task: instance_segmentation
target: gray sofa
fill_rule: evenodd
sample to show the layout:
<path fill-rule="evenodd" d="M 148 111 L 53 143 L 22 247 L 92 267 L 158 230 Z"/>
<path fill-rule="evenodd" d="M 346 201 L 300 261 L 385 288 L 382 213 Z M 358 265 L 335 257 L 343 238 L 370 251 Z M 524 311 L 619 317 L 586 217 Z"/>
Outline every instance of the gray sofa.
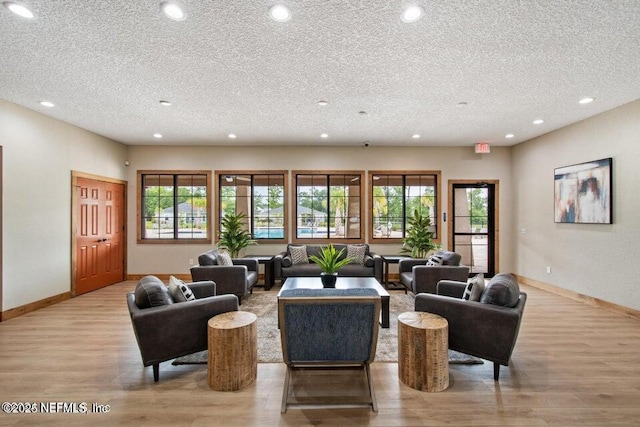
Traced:
<path fill-rule="evenodd" d="M 400 260 L 398 264 L 400 283 L 415 294 L 422 293 L 428 293 L 435 294 L 437 285 L 440 280 L 467 281 L 470 270 L 468 266 L 460 265 L 461 255 L 457 253 L 448 251 L 440 251 L 437 254 L 442 256 L 443 264 L 439 266 L 426 266 L 428 259 L 420 259 L 408 258 Z"/>
<path fill-rule="evenodd" d="M 211 281 L 187 284 L 196 299 L 188 302 L 175 302 L 167 287 L 156 276 L 146 276 L 139 281 L 134 292 L 127 294 L 126 299 L 135 336 L 137 340 L 144 366 L 153 366 L 154 382 L 159 381 L 159 363 L 207 349 L 208 345 L 207 323 L 209 319 L 221 313 L 238 310 L 238 299 L 233 295 L 216 296 L 216 285 Z"/>
<path fill-rule="evenodd" d="M 287 246 L 287 251 L 277 254 L 274 258 L 274 271 L 275 277 L 284 281 L 288 277 L 311 277 L 320 276 L 321 271 L 319 267 L 311 261 L 307 264 L 293 264 L 291 257 L 289 248 L 292 246 L 306 246 L 308 256 L 314 255 L 318 256 L 320 249 L 327 245 L 290 245 Z M 375 253 L 369 251 L 369 245 L 363 244 L 365 251 L 364 264 L 349 264 L 342 267 L 338 270 L 339 276 L 346 277 L 375 277 L 381 284 L 383 271 L 382 262 L 382 258 Z M 337 243 L 332 245 L 339 251 L 344 249 L 341 259 L 347 256 L 347 244 L 341 244 Z"/>
<path fill-rule="evenodd" d="M 258 260 L 250 258 L 232 258 L 233 266 L 228 266 L 218 265 L 217 258 L 218 252 L 215 248 L 201 254 L 198 258 L 199 265 L 195 266 L 190 269 L 193 281 L 198 281 L 209 280 L 215 282 L 217 287 L 216 290 L 218 295 L 227 294 L 233 294 L 237 296 L 241 305 L 243 299 L 248 293 L 252 293 L 253 286 L 257 283 L 258 277 Z"/>

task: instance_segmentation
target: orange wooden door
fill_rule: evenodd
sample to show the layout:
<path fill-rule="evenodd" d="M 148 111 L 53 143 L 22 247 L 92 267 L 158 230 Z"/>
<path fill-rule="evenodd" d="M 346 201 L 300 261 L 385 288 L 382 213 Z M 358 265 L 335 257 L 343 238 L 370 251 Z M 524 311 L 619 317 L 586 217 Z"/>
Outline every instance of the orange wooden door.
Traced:
<path fill-rule="evenodd" d="M 76 295 L 92 291 L 124 280 L 124 185 L 78 177 L 76 189 L 78 193 L 76 199 L 77 218 L 76 231 Z"/>

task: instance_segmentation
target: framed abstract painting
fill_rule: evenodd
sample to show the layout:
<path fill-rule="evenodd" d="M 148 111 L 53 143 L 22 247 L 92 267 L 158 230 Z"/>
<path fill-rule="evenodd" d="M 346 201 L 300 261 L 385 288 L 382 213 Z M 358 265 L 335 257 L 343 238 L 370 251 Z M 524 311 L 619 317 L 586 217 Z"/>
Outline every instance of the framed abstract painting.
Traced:
<path fill-rule="evenodd" d="M 554 213 L 556 223 L 563 223 L 612 224 L 612 157 L 574 165 L 557 168 L 554 171 L 555 200 Z"/>

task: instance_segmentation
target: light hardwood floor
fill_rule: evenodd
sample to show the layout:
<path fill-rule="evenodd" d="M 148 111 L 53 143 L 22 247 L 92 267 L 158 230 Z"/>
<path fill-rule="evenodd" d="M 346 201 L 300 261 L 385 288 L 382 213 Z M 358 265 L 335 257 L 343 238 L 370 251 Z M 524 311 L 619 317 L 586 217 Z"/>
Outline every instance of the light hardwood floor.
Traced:
<path fill-rule="evenodd" d="M 0 425 L 28 425 L 45 423 L 51 425 L 196 425 L 275 426 L 279 425 L 474 426 L 571 426 L 640 425 L 640 322 L 533 288 L 522 286 L 529 295 L 519 339 L 509 368 L 502 367 L 500 383 L 492 381 L 492 364 L 462 366 L 453 364 L 450 369 L 450 387 L 442 393 L 426 393 L 413 390 L 398 382 L 396 363 L 374 363 L 372 370 L 379 407 L 378 414 L 366 409 L 289 410 L 285 415 L 280 415 L 280 402 L 285 370 L 281 363 L 259 364 L 257 383 L 238 392 L 214 392 L 208 388 L 206 366 L 173 366 L 167 361 L 160 366 L 160 383 L 154 383 L 151 368 L 143 368 L 125 304 L 125 294 L 134 288 L 134 282 L 124 282 L 0 323 L 0 401 L 6 402 L 88 402 L 90 412 L 93 403 L 110 406 L 110 412 L 101 414 L 0 414 Z M 328 393 L 348 389 L 353 381 L 328 376 L 313 380 L 313 387 Z"/>

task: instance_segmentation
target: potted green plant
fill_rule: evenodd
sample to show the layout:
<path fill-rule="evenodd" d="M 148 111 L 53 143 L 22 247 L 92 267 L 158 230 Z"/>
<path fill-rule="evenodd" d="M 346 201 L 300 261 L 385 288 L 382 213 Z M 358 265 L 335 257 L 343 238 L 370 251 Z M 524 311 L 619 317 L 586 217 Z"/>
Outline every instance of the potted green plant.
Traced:
<path fill-rule="evenodd" d="M 423 216 L 416 208 L 413 217 L 407 219 L 408 226 L 406 232 L 405 238 L 402 239 L 403 246 L 400 252 L 403 253 L 409 253 L 411 257 L 421 259 L 426 258 L 428 254 L 431 250 L 439 248 L 439 244 L 433 242 L 433 233 L 431 230 L 431 224 L 429 215 Z"/>
<path fill-rule="evenodd" d="M 221 221 L 221 230 L 219 237 L 218 247 L 227 250 L 232 258 L 237 258 L 240 251 L 250 245 L 256 245 L 257 243 L 252 237 L 251 233 L 245 229 L 245 223 L 246 215 L 242 212 L 235 214 L 227 212 Z"/>
<path fill-rule="evenodd" d="M 331 244 L 320 249 L 319 255 L 313 255 L 309 256 L 309 259 L 319 266 L 322 272 L 321 275 L 321 279 L 323 286 L 329 288 L 334 287 L 337 279 L 337 270 L 341 267 L 348 264 L 352 259 L 348 257 L 343 259 L 340 259 L 344 251 L 344 248 L 339 251 Z"/>

